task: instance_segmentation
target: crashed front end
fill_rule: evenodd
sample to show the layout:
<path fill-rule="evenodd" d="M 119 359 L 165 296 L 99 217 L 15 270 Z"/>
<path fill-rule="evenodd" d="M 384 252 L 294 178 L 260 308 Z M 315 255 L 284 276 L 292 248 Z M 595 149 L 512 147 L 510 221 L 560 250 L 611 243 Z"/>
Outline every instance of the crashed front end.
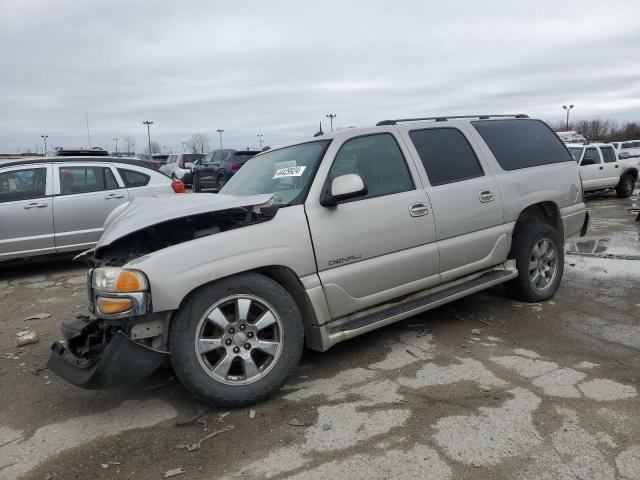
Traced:
<path fill-rule="evenodd" d="M 169 359 L 168 344 L 169 327 L 172 311 L 153 312 L 151 284 L 145 273 L 134 267 L 140 260 L 172 246 L 272 219 L 276 210 L 271 207 L 271 194 L 248 198 L 237 198 L 221 195 L 195 194 L 190 196 L 146 197 L 136 199 L 129 205 L 107 218 L 104 232 L 96 248 L 83 253 L 75 258 L 86 263 L 91 267 L 87 275 L 88 304 L 91 316 L 82 316 L 61 326 L 64 339 L 54 342 L 48 366 L 52 371 L 76 386 L 88 389 L 100 389 L 134 384 L 148 376 Z"/>
<path fill-rule="evenodd" d="M 62 330 L 64 339 L 53 343 L 48 368 L 74 385 L 88 389 L 100 389 L 135 384 L 151 374 L 169 358 L 166 349 L 166 340 L 161 333 L 167 331 L 165 324 L 168 320 L 167 315 L 155 315 L 150 312 L 151 300 L 147 279 L 142 272 L 114 267 L 97 267 L 88 271 L 89 311 L 96 316 L 81 316 L 71 322 L 63 323 Z"/>

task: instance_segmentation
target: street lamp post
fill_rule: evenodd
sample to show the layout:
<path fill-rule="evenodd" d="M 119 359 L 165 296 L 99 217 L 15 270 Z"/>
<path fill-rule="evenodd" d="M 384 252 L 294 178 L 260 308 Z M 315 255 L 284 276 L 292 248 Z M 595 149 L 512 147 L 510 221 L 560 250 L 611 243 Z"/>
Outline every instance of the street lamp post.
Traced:
<path fill-rule="evenodd" d="M 257 136 L 259 140 L 260 150 L 262 150 L 263 142 L 262 138 L 263 136 L 262 134 L 258 134 Z"/>
<path fill-rule="evenodd" d="M 118 138 L 116 137 L 112 139 L 115 143 L 115 153 L 117 157 L 118 151 Z"/>
<path fill-rule="evenodd" d="M 43 138 L 44 146 L 44 152 L 46 155 L 47 149 L 47 141 L 48 135 L 41 135 L 41 138 Z"/>
<path fill-rule="evenodd" d="M 333 131 L 333 124 L 332 126 L 333 119 L 337 117 L 337 115 L 335 114 L 327 114 L 326 117 L 330 119 L 330 128 L 332 133 Z"/>
<path fill-rule="evenodd" d="M 222 133 L 225 131 L 222 129 L 217 129 L 218 134 L 219 132 L 220 144 L 220 149 L 224 148 L 222 146 Z"/>
<path fill-rule="evenodd" d="M 569 128 L 569 115 L 572 108 L 573 110 L 574 106 L 572 103 L 571 105 L 567 106 L 568 105 L 563 105 L 563 109 L 566 110 L 566 129 L 568 132 Z"/>
<path fill-rule="evenodd" d="M 149 154 L 151 157 L 152 153 L 151 149 L 150 132 L 150 125 L 154 123 L 153 121 L 143 121 L 142 123 L 147 126 L 148 134 L 148 142 Z"/>

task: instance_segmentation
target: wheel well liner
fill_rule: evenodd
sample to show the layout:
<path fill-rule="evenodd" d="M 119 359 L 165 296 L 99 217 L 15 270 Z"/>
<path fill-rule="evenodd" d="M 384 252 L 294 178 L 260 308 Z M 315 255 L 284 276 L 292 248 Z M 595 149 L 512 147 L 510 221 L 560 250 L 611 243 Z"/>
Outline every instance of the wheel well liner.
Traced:
<path fill-rule="evenodd" d="M 563 225 L 558 206 L 554 202 L 546 201 L 530 205 L 521 212 L 516 222 L 513 234 L 513 238 L 524 224 L 538 223 L 542 223 L 550 225 L 560 232 L 561 236 L 563 236 Z M 509 257 L 510 258 L 513 251 L 513 245 Z"/>

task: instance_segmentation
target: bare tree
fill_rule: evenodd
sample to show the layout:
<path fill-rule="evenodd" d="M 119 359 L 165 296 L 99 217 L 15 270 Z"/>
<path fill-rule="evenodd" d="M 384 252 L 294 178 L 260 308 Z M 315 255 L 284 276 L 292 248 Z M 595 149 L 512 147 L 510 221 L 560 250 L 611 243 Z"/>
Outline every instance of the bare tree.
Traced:
<path fill-rule="evenodd" d="M 151 145 L 151 152 L 149 152 L 149 148 L 148 147 L 145 149 L 145 153 L 150 154 L 157 154 L 162 153 L 162 150 L 160 145 L 158 142 L 152 141 L 150 147 Z"/>
<path fill-rule="evenodd" d="M 210 149 L 210 140 L 209 136 L 204 133 L 194 133 L 189 139 L 187 143 L 188 148 L 190 149 L 192 153 L 207 153 Z"/>

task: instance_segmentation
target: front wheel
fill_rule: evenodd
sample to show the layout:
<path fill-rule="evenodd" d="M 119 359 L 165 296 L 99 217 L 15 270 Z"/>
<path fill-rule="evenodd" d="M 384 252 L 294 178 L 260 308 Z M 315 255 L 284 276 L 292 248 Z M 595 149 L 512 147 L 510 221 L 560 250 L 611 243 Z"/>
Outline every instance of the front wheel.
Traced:
<path fill-rule="evenodd" d="M 548 224 L 533 223 L 520 226 L 513 236 L 511 258 L 515 258 L 519 276 L 505 284 L 509 295 L 517 299 L 530 302 L 537 302 L 547 300 L 554 296 L 559 286 L 563 274 L 564 264 L 564 251 L 560 233 Z"/>
<path fill-rule="evenodd" d="M 201 288 L 186 301 L 172 320 L 170 335 L 170 349 L 173 368 L 178 378 L 192 394 L 210 404 L 227 407 L 239 407 L 253 404 L 266 398 L 278 390 L 295 369 L 299 361 L 303 346 L 303 328 L 302 319 L 297 305 L 289 293 L 278 283 L 264 276 L 251 273 L 228 278 Z"/>
<path fill-rule="evenodd" d="M 619 198 L 629 198 L 633 193 L 635 185 L 635 178 L 631 175 L 627 173 L 620 181 L 616 189 L 616 193 Z"/>
<path fill-rule="evenodd" d="M 219 176 L 217 179 L 216 185 L 218 192 L 223 188 L 226 182 L 225 177 L 223 176 Z"/>
<path fill-rule="evenodd" d="M 201 192 L 201 189 L 198 177 L 194 177 L 192 181 L 193 181 L 193 191 L 197 193 Z"/>

